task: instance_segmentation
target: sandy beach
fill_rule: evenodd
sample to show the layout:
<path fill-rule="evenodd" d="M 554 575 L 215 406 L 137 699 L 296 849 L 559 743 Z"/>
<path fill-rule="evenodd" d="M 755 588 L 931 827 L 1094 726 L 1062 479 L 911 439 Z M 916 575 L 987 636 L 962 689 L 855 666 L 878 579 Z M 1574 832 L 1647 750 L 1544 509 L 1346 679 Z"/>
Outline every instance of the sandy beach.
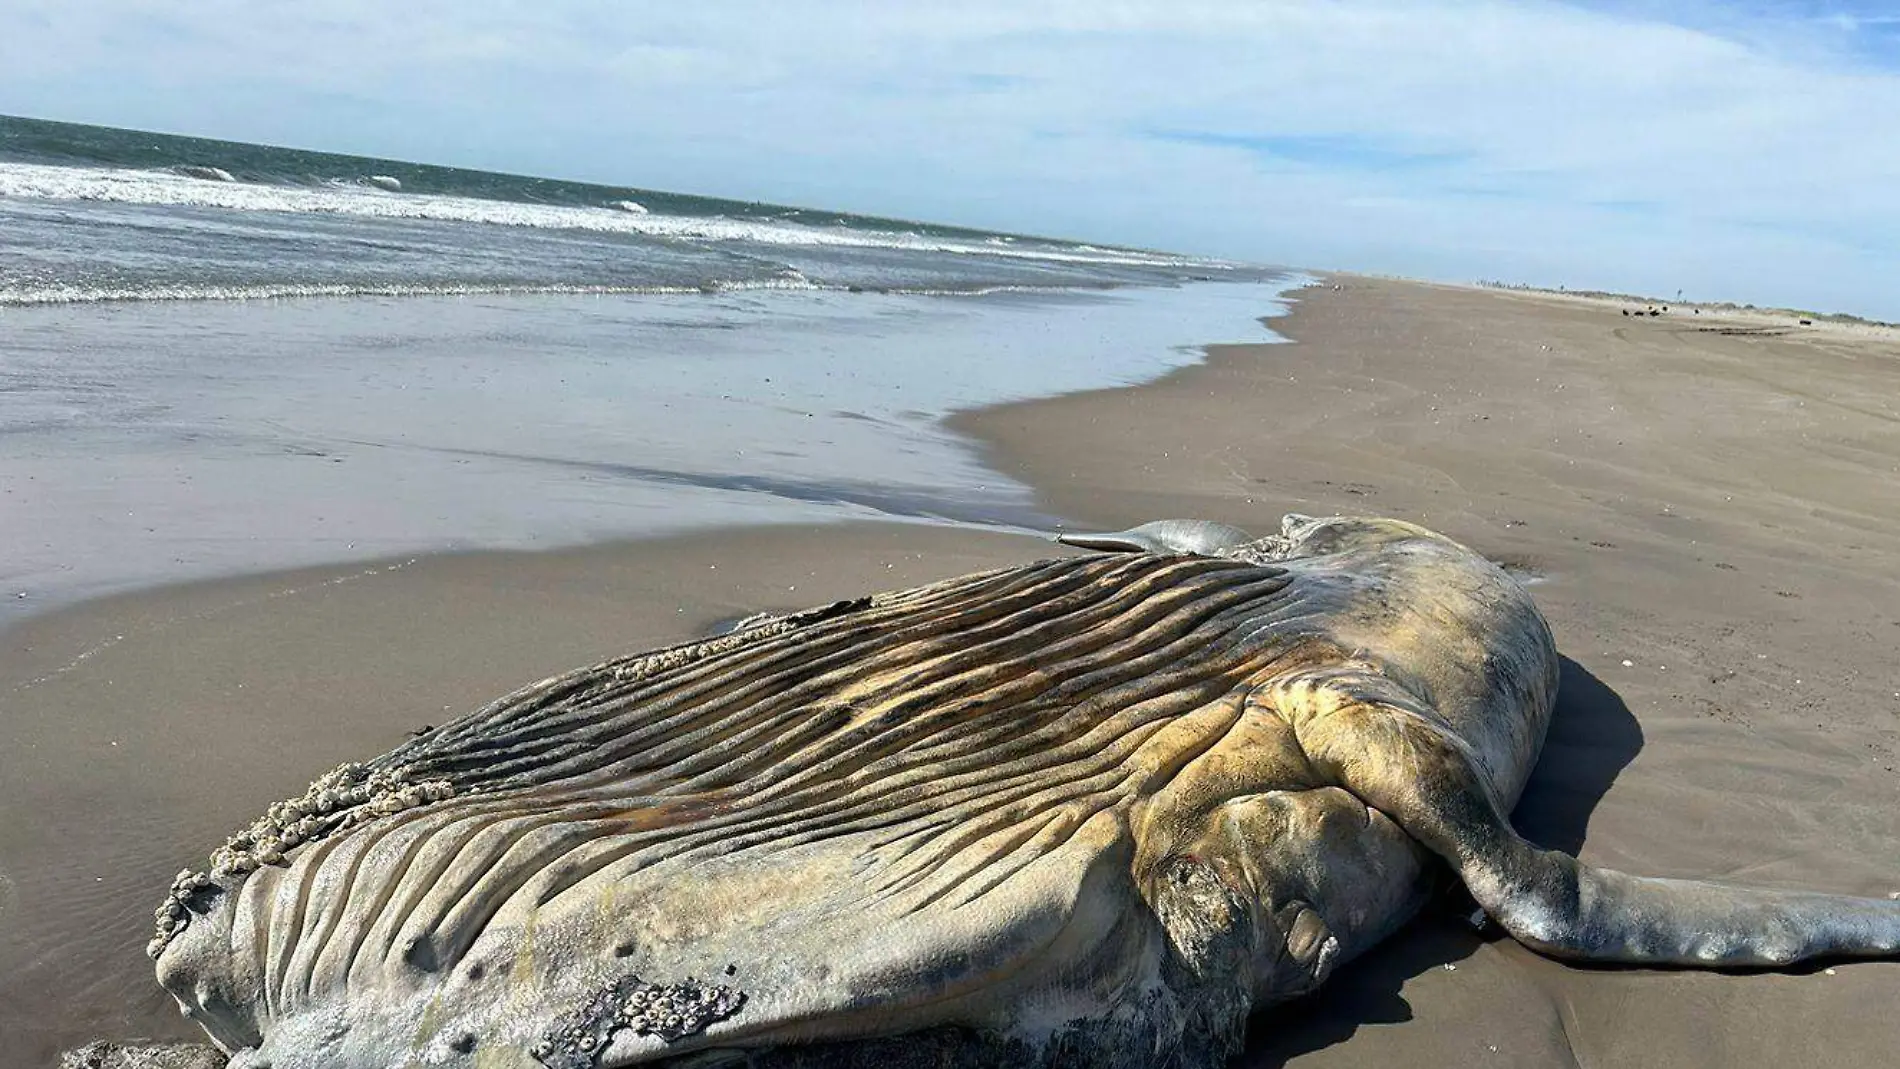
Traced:
<path fill-rule="evenodd" d="M 1515 821 L 1533 839 L 1627 871 L 1883 895 L 1900 887 L 1893 860 L 1900 835 L 1900 676 L 1891 653 L 1900 635 L 1900 408 L 1900 339 L 1891 331 L 1733 325 L 1707 315 L 1628 319 L 1614 302 L 1340 277 L 1307 294 L 1278 329 L 1295 345 L 1212 350 L 1208 363 L 1145 388 L 1080 395 L 964 416 L 957 425 L 992 445 L 994 462 L 1041 488 L 1052 511 L 1113 526 L 1155 515 L 1199 515 L 1244 524 L 1280 510 L 1405 515 L 1526 570 L 1568 663 L 1553 732 Z M 1252 1032 L 1252 1064 L 1630 1066 L 1888 1065 L 1900 1028 L 1886 1009 L 1900 993 L 1900 965 L 1854 964 L 1801 976 L 1568 968 L 1432 915 L 1305 1001 L 1262 1016 Z"/>
<path fill-rule="evenodd" d="M 994 469 L 1028 484 L 1041 511 L 1080 528 L 1192 515 L 1270 531 L 1282 512 L 1390 514 L 1436 527 L 1518 570 L 1549 617 L 1567 663 L 1555 728 L 1515 821 L 1530 838 L 1627 871 L 1879 895 L 1900 889 L 1900 533 L 1900 334 L 1874 329 L 1748 324 L 1740 331 L 1715 315 L 1627 318 L 1613 302 L 1331 276 L 1273 325 L 1294 344 L 1212 346 L 1206 361 L 1151 383 L 981 409 L 951 419 Z M 574 550 L 409 556 L 123 594 L 31 617 L 0 632 L 0 794 L 0 1065 L 48 1065 L 56 1051 L 95 1038 L 192 1038 L 140 955 L 153 905 L 171 877 L 264 807 L 342 760 L 371 755 L 504 691 L 566 667 L 702 633 L 756 610 L 799 607 L 1058 552 L 1038 538 L 915 523 L 729 529 Z M 1900 964 L 1846 964 L 1777 975 L 1567 968 L 1467 924 L 1449 901 L 1309 998 L 1258 1016 L 1240 1065 L 1887 1066 L 1900 1045 Z"/>

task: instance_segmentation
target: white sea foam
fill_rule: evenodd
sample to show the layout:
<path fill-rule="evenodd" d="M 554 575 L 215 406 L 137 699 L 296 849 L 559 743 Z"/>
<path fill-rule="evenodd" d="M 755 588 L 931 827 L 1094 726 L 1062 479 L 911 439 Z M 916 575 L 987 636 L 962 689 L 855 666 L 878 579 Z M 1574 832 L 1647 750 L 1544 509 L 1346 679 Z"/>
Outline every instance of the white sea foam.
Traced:
<path fill-rule="evenodd" d="M 629 200 L 618 200 L 611 202 L 611 206 L 627 212 L 639 215 L 649 214 L 649 209 L 635 201 Z"/>
<path fill-rule="evenodd" d="M 1042 242 L 993 245 L 980 238 L 957 239 L 902 232 L 751 219 L 667 215 L 615 207 L 559 206 L 421 193 L 392 197 L 386 190 L 344 183 L 310 187 L 202 180 L 173 172 L 0 162 L 0 197 L 63 201 L 86 201 L 268 212 L 306 213 L 461 222 L 536 228 L 625 233 L 679 240 L 738 241 L 778 246 L 884 248 L 1084 264 L 1165 267 L 1217 266 L 1219 262 L 1157 253 Z"/>
<path fill-rule="evenodd" d="M 368 184 L 384 190 L 393 192 L 402 190 L 402 184 L 397 178 L 386 175 L 370 175 L 365 179 Z"/>
<path fill-rule="evenodd" d="M 768 291 L 861 292 L 864 286 L 816 283 L 790 267 L 773 279 L 713 280 L 692 286 L 552 283 L 540 284 L 433 283 L 273 283 L 226 285 L 162 284 L 137 286 L 35 285 L 0 288 L 0 308 L 158 301 L 231 301 L 347 297 L 475 296 L 547 294 L 593 296 L 640 295 L 670 296 Z M 1076 291 L 1097 288 L 1014 284 L 986 284 L 961 287 L 904 286 L 877 287 L 868 291 L 890 296 L 970 298 L 1009 293 L 1044 294 L 1061 290 Z"/>
<path fill-rule="evenodd" d="M 260 300 L 294 298 L 356 297 L 465 296 L 527 294 L 598 295 L 674 295 L 775 290 L 815 290 L 828 289 L 792 272 L 790 276 L 763 280 L 716 280 L 693 286 L 661 285 L 529 284 L 378 284 L 300 284 L 93 286 L 59 284 L 0 289 L 0 308 L 123 302 L 215 300 Z"/>

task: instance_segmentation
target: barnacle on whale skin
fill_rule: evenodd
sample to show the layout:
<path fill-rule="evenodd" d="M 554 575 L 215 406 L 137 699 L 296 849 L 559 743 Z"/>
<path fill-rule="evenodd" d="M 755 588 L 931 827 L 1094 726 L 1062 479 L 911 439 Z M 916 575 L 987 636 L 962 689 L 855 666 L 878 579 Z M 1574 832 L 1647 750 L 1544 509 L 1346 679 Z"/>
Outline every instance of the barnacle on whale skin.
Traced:
<path fill-rule="evenodd" d="M 201 912 L 206 902 L 224 889 L 223 881 L 241 880 L 264 865 L 283 865 L 286 855 L 297 847 L 381 816 L 447 799 L 456 793 L 446 778 L 410 783 L 402 771 L 373 771 L 361 763 L 343 763 L 314 781 L 301 797 L 273 803 L 264 814 L 211 853 L 208 871 L 183 870 L 175 877 L 166 897 L 155 911 L 155 934 L 146 947 L 148 956 L 157 960 L 175 936 L 187 927 L 194 912 Z"/>
<path fill-rule="evenodd" d="M 618 1030 L 627 1029 L 637 1036 L 654 1036 L 669 1044 L 701 1032 L 709 1025 L 737 1014 L 746 1002 L 746 994 L 723 984 L 707 985 L 691 977 L 679 983 L 655 984 L 631 973 L 597 991 L 579 1011 L 559 1019 L 538 1042 L 529 1048 L 530 1055 L 549 1069 L 591 1069 Z"/>

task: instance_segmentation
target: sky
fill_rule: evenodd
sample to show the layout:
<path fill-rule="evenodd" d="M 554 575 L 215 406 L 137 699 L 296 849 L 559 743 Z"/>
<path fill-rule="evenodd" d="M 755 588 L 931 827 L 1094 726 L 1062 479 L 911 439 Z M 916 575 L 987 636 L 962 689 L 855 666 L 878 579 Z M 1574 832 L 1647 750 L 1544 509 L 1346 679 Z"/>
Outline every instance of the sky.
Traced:
<path fill-rule="evenodd" d="M 664 4 L 517 0 L 191 0 L 10 0 L 0 8 L 0 112 L 846 210 L 1284 264 L 1460 281 L 1497 280 L 1844 311 L 1900 320 L 1900 0 L 1615 0 L 1563 3 L 1534 0 L 1228 0 L 678 1 Z"/>

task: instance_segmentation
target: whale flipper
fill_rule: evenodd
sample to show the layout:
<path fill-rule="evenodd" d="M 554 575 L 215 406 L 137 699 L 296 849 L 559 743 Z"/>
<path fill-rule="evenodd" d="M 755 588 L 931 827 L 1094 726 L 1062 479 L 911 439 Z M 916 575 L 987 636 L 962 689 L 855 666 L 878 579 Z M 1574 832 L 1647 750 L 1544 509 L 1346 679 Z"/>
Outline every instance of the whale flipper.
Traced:
<path fill-rule="evenodd" d="M 1080 548 L 1112 552 L 1139 552 L 1173 554 L 1220 555 L 1222 551 L 1254 541 L 1254 536 L 1237 527 L 1212 521 L 1189 519 L 1169 519 L 1149 522 L 1124 531 L 1099 533 L 1065 533 L 1056 537 L 1057 542 Z"/>
<path fill-rule="evenodd" d="M 1336 674 L 1331 678 L 1279 683 L 1276 705 L 1293 725 L 1301 747 L 1318 771 L 1396 822 L 1404 831 L 1453 866 L 1479 905 L 1513 937 L 1545 955 L 1579 961 L 1712 967 L 1780 966 L 1816 957 L 1890 957 L 1900 951 L 1900 900 L 1753 888 L 1703 881 L 1641 877 L 1585 864 L 1566 853 L 1539 848 L 1518 836 L 1482 774 L 1472 748 L 1443 726 L 1436 713 L 1388 681 Z"/>

